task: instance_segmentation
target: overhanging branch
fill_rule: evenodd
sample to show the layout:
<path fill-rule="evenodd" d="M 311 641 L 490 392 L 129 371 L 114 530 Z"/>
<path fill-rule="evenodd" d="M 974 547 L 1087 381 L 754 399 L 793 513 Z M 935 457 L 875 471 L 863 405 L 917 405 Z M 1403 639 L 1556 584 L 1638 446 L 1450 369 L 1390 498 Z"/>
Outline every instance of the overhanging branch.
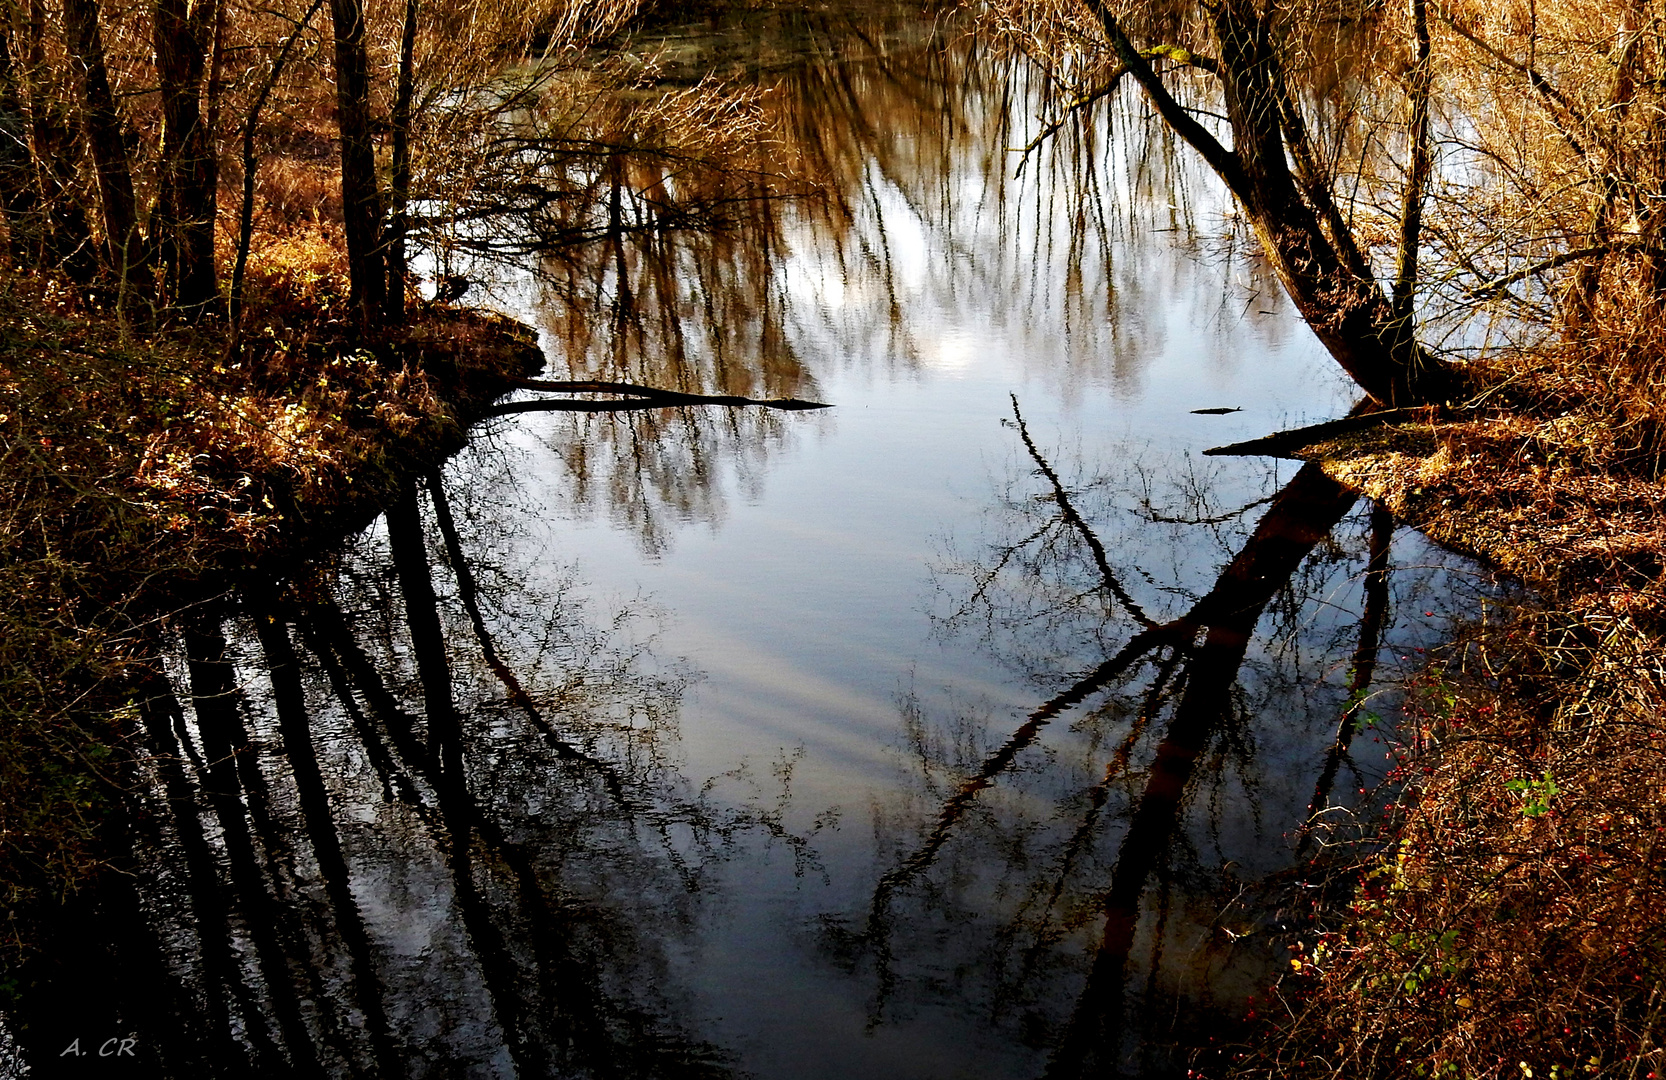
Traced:
<path fill-rule="evenodd" d="M 1623 253 L 1650 254 L 1666 258 L 1666 248 L 1643 242 L 1615 242 L 1568 250 L 1497 278 L 1483 285 L 1471 289 L 1465 294 L 1472 299 L 1483 299 L 1496 295 L 1510 285 L 1535 275 L 1581 260 Z"/>
<path fill-rule="evenodd" d="M 1023 163 L 1034 150 L 1064 127 L 1077 112 L 1087 108 L 1113 93 L 1130 70 L 1127 64 L 1118 64 L 1099 87 L 1075 98 L 1066 105 L 1064 114 L 1047 125 L 1023 147 L 1019 149 L 1023 156 L 1018 171 L 1023 169 Z M 1212 74 L 1219 74 L 1219 65 L 1215 59 L 1172 45 L 1162 45 L 1140 51 L 1145 60 L 1165 59 Z"/>
<path fill-rule="evenodd" d="M 1145 55 L 1135 47 L 1103 0 L 1082 0 L 1101 24 L 1121 63 L 1140 84 L 1154 108 L 1176 134 L 1198 151 L 1234 193 L 1242 198 L 1247 194 L 1245 177 L 1237 156 L 1225 147 L 1178 103 L 1152 67 Z"/>

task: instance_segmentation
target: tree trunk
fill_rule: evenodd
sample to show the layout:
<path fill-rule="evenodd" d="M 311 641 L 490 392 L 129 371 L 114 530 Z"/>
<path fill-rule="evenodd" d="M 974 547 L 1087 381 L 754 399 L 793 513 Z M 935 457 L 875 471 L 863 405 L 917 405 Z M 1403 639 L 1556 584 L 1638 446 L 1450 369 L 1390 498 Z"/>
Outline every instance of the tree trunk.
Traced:
<path fill-rule="evenodd" d="M 60 270 L 79 283 L 89 283 L 96 277 L 97 265 L 91 231 L 78 187 L 78 166 L 81 159 L 79 131 L 67 106 L 67 96 L 56 82 L 45 55 L 46 12 L 42 0 L 31 0 L 28 19 L 29 47 L 27 67 L 28 107 L 33 144 L 32 163 L 40 210 L 39 246 L 32 261 L 41 268 Z"/>
<path fill-rule="evenodd" d="M 213 240 L 217 181 L 212 134 L 202 120 L 199 103 L 207 62 L 209 25 L 215 5 L 184 0 L 158 0 L 154 17 L 153 37 L 162 115 L 161 159 L 158 166 L 159 194 L 157 237 L 166 270 L 171 303 L 190 319 L 201 315 L 217 295 Z"/>
<path fill-rule="evenodd" d="M 1415 307 L 1423 202 L 1432 167 L 1432 156 L 1428 137 L 1430 96 L 1433 76 L 1430 34 L 1427 19 L 1426 0 L 1410 0 L 1409 7 L 1413 30 L 1414 64 L 1408 75 L 1410 105 L 1409 128 L 1409 159 L 1402 201 L 1401 226 L 1391 298 L 1394 322 L 1393 348 L 1403 356 L 1415 347 Z"/>
<path fill-rule="evenodd" d="M 253 207 L 258 161 L 255 144 L 255 135 L 261 113 L 271 93 L 280 79 L 296 43 L 322 4 L 322 0 L 312 0 L 311 4 L 283 42 L 242 126 L 242 193 L 239 211 L 238 237 L 229 304 L 231 328 L 231 349 L 234 354 L 241 339 L 242 308 L 245 276 L 252 242 L 253 222 Z"/>
<path fill-rule="evenodd" d="M 390 202 L 390 229 L 387 245 L 388 293 L 386 299 L 386 315 L 389 323 L 395 325 L 404 322 L 408 273 L 406 257 L 406 241 L 409 227 L 408 206 L 411 177 L 410 137 L 414 92 L 414 52 L 419 0 L 406 0 L 396 92 L 392 112 L 392 168 Z"/>
<path fill-rule="evenodd" d="M 108 272 L 118 285 L 118 314 L 125 311 L 140 282 L 147 259 L 144 242 L 139 232 L 134 190 L 117 108 L 107 73 L 97 0 L 65 0 L 65 19 L 69 46 L 77 69 L 84 129 L 95 167 L 104 222 Z"/>
<path fill-rule="evenodd" d="M 375 170 L 374 147 L 370 129 L 369 77 L 362 0 L 331 0 L 342 167 L 341 171 L 343 206 L 349 266 L 350 300 L 359 313 L 362 327 L 367 330 L 380 323 L 386 282 L 386 269 L 380 228 L 381 208 Z"/>

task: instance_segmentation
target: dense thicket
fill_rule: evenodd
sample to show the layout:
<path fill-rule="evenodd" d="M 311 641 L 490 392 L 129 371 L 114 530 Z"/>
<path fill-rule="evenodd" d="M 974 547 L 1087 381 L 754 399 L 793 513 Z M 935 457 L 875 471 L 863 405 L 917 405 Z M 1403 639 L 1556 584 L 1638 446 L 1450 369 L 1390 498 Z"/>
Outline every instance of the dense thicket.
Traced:
<path fill-rule="evenodd" d="M 1228 188 L 1297 307 L 1342 366 L 1374 397 L 1389 403 L 1450 397 L 1463 361 L 1507 347 L 1540 353 L 1551 336 L 1584 361 L 1580 373 L 1619 391 L 1651 383 L 1659 349 L 1643 327 L 1658 325 L 1662 292 L 1661 206 L 1666 205 L 1663 97 L 1666 33 L 1657 15 L 1635 0 L 1563 0 L 1493 4 L 1435 0 L 1358 5 L 1331 0 L 1108 3 L 1101 0 L 1000 1 L 986 6 L 986 17 L 1002 38 L 1041 61 L 1059 79 L 1065 111 L 1084 110 L 1122 86 L 1141 95 L 1166 126 L 1204 158 Z M 1652 451 L 1658 423 L 1640 393 L 1610 395 L 1628 423 L 1645 423 L 1640 442 Z"/>
<path fill-rule="evenodd" d="M 576 48 L 616 29 L 639 9 L 635 0 L 541 0 L 532 4 L 398 5 L 332 0 L 272 4 L 35 0 L 8 5 L 0 22 L 0 212 L 14 269 L 66 276 L 138 329 L 162 322 L 240 321 L 250 248 L 258 234 L 281 235 L 303 225 L 343 248 L 352 302 L 361 329 L 399 320 L 411 278 L 405 265 L 410 206 L 438 182 L 429 162 L 456 156 L 458 133 L 482 130 L 482 116 L 500 117 L 535 98 L 515 101 L 517 90 L 498 84 L 507 70 L 535 73 L 521 79 L 519 94 Z"/>

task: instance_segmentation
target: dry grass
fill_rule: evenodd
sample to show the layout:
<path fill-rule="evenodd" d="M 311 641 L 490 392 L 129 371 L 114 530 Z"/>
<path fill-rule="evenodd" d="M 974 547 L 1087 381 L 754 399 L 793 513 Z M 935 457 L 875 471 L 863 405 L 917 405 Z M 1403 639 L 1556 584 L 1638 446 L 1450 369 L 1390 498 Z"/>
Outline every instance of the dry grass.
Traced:
<path fill-rule="evenodd" d="M 1410 778 L 1387 855 L 1361 862 L 1351 910 L 1314 938 L 1273 996 L 1285 1008 L 1270 1036 L 1219 1070 L 1237 1076 L 1648 1077 L 1666 1068 L 1666 843 L 1666 716 L 1666 690 L 1657 639 L 1624 619 L 1527 613 L 1478 635 L 1430 673 L 1409 736 L 1424 748 L 1406 760 Z"/>
<path fill-rule="evenodd" d="M 1475 369 L 1484 388 L 1476 408 L 1459 422 L 1378 428 L 1301 451 L 1441 543 L 1474 554 L 1538 590 L 1541 606 L 1477 628 L 1424 676 L 1427 693 L 1403 729 L 1406 793 L 1361 855 L 1329 852 L 1358 874 L 1351 910 L 1337 912 L 1309 938 L 1303 964 L 1274 991 L 1284 1013 L 1240 1059 L 1209 1063 L 1209 1071 L 1244 1076 L 1649 1077 L 1666 1074 L 1666 742 L 1666 484 L 1660 477 L 1661 338 L 1645 301 L 1622 282 L 1605 283 L 1595 318 L 1548 350 L 1503 353 Z"/>
<path fill-rule="evenodd" d="M 1473 554 L 1552 596 L 1560 607 L 1578 615 L 1630 617 L 1654 633 L 1666 626 L 1666 483 L 1602 464 L 1615 429 L 1577 410 L 1558 416 L 1503 414 L 1431 427 L 1403 427 L 1345 438 L 1302 452 L 1323 458 L 1331 474 L 1379 500 L 1442 544 Z"/>

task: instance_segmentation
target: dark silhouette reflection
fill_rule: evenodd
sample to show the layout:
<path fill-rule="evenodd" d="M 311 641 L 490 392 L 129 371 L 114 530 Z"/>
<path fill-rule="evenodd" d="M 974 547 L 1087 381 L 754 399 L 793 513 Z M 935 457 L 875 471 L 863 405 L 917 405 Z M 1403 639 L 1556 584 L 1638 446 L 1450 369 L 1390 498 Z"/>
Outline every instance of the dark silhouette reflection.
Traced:
<path fill-rule="evenodd" d="M 1038 682 L 1057 681 L 1061 659 L 1086 660 L 1085 643 L 1105 651 L 1000 741 L 967 761 L 977 742 L 960 727 L 934 738 L 916 704 L 909 719 L 909 739 L 926 770 L 927 792 L 942 791 L 935 817 L 878 880 L 863 930 L 841 946 L 871 958 L 878 981 L 869 1023 L 884 1024 L 889 1010 L 950 976 L 984 980 L 983 1007 L 1027 1042 L 1050 1049 L 1046 1076 L 1162 1075 L 1183 1067 L 1185 1045 L 1199 1046 L 1244 1011 L 1231 997 L 1266 985 L 1283 959 L 1271 945 L 1274 914 L 1229 906 L 1258 880 L 1305 855 L 1305 815 L 1291 797 L 1296 785 L 1317 783 L 1313 812 L 1325 810 L 1375 672 L 1388 618 L 1390 517 L 1372 512 L 1352 662 L 1341 687 L 1299 672 L 1302 654 L 1321 646 L 1296 611 L 1335 605 L 1336 580 L 1314 572 L 1340 560 L 1335 531 L 1357 501 L 1355 495 L 1308 464 L 1264 503 L 1266 509 L 1208 588 L 1168 618 L 1148 614 L 1175 592 L 1139 566 L 1118 570 L 1115 545 L 1101 539 L 1077 499 L 1100 480 L 1072 489 L 1038 449 L 1014 402 L 1014 426 L 1043 491 L 1008 496 L 1022 516 L 988 560 L 956 566 L 966 583 L 949 622 L 976 627 L 994 645 L 1007 633 L 1079 643 L 1040 663 Z M 980 938 L 967 932 L 991 910 L 1006 913 Z M 1042 738 L 1056 721 L 1077 714 L 1053 746 Z M 1286 815 L 1267 837 L 1261 814 Z M 1222 854 L 1211 871 L 1204 847 Z"/>
<path fill-rule="evenodd" d="M 463 534 L 435 474 L 424 491 L 410 484 L 385 519 L 389 563 L 373 559 L 279 583 L 255 582 L 180 617 L 176 653 L 162 657 L 137 699 L 147 745 L 133 765 L 133 873 L 65 913 L 84 920 L 82 946 L 64 949 L 18 1015 L 18 1034 L 31 1062 L 50 1062 L 77 1037 L 130 1032 L 151 1075 L 698 1077 L 729 1075 L 726 1054 L 689 1033 L 672 956 L 677 937 L 690 926 L 704 867 L 747 829 L 784 837 L 778 807 L 713 809 L 667 766 L 668 737 L 652 720 L 673 718 L 683 679 L 674 668 L 647 669 L 639 649 L 583 626 L 495 619 L 515 650 L 535 637 L 567 654 L 517 671 L 496 639 Z M 463 611 L 437 593 L 429 549 L 444 552 Z M 76 971 L 76 956 L 103 961 Z M 426 500 L 438 530 L 424 525 Z"/>
<path fill-rule="evenodd" d="M 1314 826 L 1325 816 L 1340 768 L 1346 763 L 1358 777 L 1358 767 L 1348 755 L 1354 738 L 1371 716 L 1365 709 L 1366 695 L 1372 684 L 1389 609 L 1388 570 L 1394 524 L 1392 515 L 1385 507 L 1375 506 L 1372 511 L 1369 556 L 1364 585 L 1364 605 L 1358 641 L 1351 660 L 1348 681 L 1348 705 L 1339 722 L 1334 739 L 1326 754 L 1313 797 L 1308 806 L 1309 817 L 1302 829 L 1297 850 L 1298 858 L 1309 851 L 1315 835 Z"/>
<path fill-rule="evenodd" d="M 1193 770 L 1211 738 L 1233 721 L 1230 693 L 1255 627 L 1273 594 L 1287 583 L 1299 564 L 1345 515 L 1358 497 L 1310 463 L 1278 494 L 1240 554 L 1224 570 L 1213 591 L 1186 617 L 1202 629 L 1202 644 L 1189 647 L 1181 676 L 1186 685 L 1150 764 L 1148 778 L 1127 825 L 1110 880 L 1100 902 L 1106 919 L 1103 936 L 1077 1010 L 1070 1019 L 1047 1074 L 1050 1078 L 1101 1075 L 1118 1064 L 1123 1050 L 1123 991 L 1145 888 L 1167 850 Z"/>

